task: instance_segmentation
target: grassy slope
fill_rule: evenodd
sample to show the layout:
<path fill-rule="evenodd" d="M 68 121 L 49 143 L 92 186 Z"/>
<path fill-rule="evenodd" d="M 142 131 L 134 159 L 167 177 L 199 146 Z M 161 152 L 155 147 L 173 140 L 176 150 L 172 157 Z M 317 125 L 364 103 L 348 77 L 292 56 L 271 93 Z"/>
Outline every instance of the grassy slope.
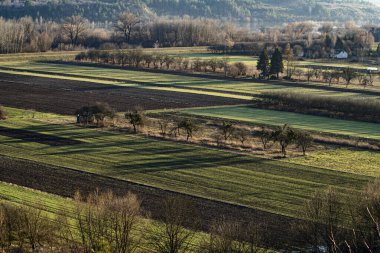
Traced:
<path fill-rule="evenodd" d="M 1 122 L 0 125 L 13 128 L 22 128 L 37 132 L 81 140 L 83 144 L 71 146 L 54 147 L 7 137 L 0 135 L 0 148 L 3 154 L 76 169 L 136 182 L 158 187 L 257 208 L 271 212 L 293 216 L 297 216 L 297 212 L 302 204 L 315 190 L 327 187 L 331 185 L 343 194 L 349 194 L 351 190 L 357 190 L 364 186 L 370 178 L 359 175 L 277 161 L 265 160 L 250 156 L 195 146 L 163 141 L 157 141 L 138 136 L 95 130 L 78 128 L 67 124 L 52 124 L 58 122 L 63 123 L 70 118 L 44 114 L 37 114 L 35 118 L 31 119 L 29 114 L 21 110 L 8 109 L 11 114 L 11 119 Z"/>
<path fill-rule="evenodd" d="M 66 198 L 51 194 L 11 184 L 0 181 L 0 203 L 10 203 L 8 204 L 25 206 L 40 210 L 50 218 L 54 218 L 58 215 L 64 215 L 70 218 L 74 218 L 74 203 L 72 199 Z M 159 222 L 146 219 L 142 219 L 136 228 L 136 232 L 142 233 L 146 236 L 153 224 L 161 226 Z M 191 246 L 196 246 L 201 239 L 205 238 L 206 234 L 201 232 L 197 232 L 192 239 Z M 138 247 L 138 252 L 146 252 L 150 250 L 148 243 L 143 237 Z"/>
<path fill-rule="evenodd" d="M 325 117 L 323 117 L 287 112 L 269 110 L 257 109 L 244 106 L 226 106 L 224 107 L 202 108 L 180 110 L 183 112 L 195 115 L 213 117 L 236 120 L 253 123 L 272 125 L 279 125 L 288 124 L 293 127 L 322 132 L 352 136 L 380 140 L 380 129 L 379 124 L 355 121 L 342 120 Z"/>
<path fill-rule="evenodd" d="M 289 159 L 289 161 L 301 164 L 312 166 L 322 167 L 344 172 L 353 173 L 361 175 L 365 175 L 375 177 L 380 177 L 380 152 L 372 151 L 355 151 L 348 149 L 339 149 L 335 150 L 323 151 L 314 152 L 305 157 L 300 157 Z"/>

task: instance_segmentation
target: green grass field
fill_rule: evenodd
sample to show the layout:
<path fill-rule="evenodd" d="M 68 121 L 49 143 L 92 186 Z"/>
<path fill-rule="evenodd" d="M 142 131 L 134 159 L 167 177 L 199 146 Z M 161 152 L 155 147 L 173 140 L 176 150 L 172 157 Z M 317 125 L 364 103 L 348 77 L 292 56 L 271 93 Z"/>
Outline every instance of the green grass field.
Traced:
<path fill-rule="evenodd" d="M 362 175 L 372 176 L 377 178 L 380 177 L 380 152 L 376 151 L 364 151 L 345 149 L 335 149 L 337 150 L 332 150 L 312 152 L 305 157 L 298 157 L 289 159 L 289 161 L 301 164 L 312 166 L 322 167 L 340 171 Z"/>
<path fill-rule="evenodd" d="M 223 107 L 202 108 L 190 109 L 185 109 L 180 111 L 188 114 L 234 120 L 252 123 L 271 125 L 281 125 L 288 124 L 296 128 L 334 134 L 343 135 L 380 140 L 380 125 L 375 123 L 343 120 L 295 113 L 289 112 L 278 111 L 258 109 L 246 106 L 225 106 Z"/>
<path fill-rule="evenodd" d="M 19 186 L 12 184 L 5 183 L 0 181 L 0 201 L 6 202 L 8 203 L 26 206 L 45 211 L 50 214 L 55 214 L 64 213 L 68 215 L 68 216 L 72 216 L 73 212 L 73 202 L 71 199 L 65 198 L 55 195 Z"/>
<path fill-rule="evenodd" d="M 316 190 L 325 188 L 331 185 L 344 195 L 362 188 L 371 179 L 367 176 L 296 164 L 279 161 L 261 159 L 253 156 L 166 141 L 159 141 L 138 136 L 91 129 L 85 129 L 61 123 L 71 118 L 49 114 L 36 114 L 34 119 L 30 118 L 30 113 L 22 110 L 8 109 L 11 118 L 5 121 L 0 122 L 0 126 L 12 128 L 16 128 L 83 141 L 78 145 L 56 147 L 4 136 L 0 136 L 0 148 L 3 155 L 27 159 L 54 165 L 66 167 L 144 184 L 161 188 L 203 197 L 256 208 L 267 211 L 292 216 L 297 216 L 298 211 L 303 204 Z"/>

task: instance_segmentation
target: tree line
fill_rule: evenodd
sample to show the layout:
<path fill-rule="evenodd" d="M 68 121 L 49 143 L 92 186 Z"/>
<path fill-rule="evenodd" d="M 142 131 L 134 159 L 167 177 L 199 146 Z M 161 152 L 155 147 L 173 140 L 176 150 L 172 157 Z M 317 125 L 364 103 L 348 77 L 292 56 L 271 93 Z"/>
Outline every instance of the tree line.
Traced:
<path fill-rule="evenodd" d="M 42 19 L 33 20 L 31 17 L 23 17 L 19 19 L 0 19 L 0 30 L 2 33 L 0 40 L 0 53 L 43 52 L 50 50 L 74 50 L 84 48 L 95 48 L 108 49 L 127 48 L 132 46 L 155 47 L 192 46 L 210 45 L 223 41 L 227 35 L 224 26 L 214 20 L 202 19 L 183 19 L 177 18 L 169 20 L 162 18 L 143 22 L 139 16 L 129 12 L 120 14 L 107 28 L 98 27 L 81 16 L 69 16 L 60 22 L 46 21 Z"/>
<path fill-rule="evenodd" d="M 256 68 L 261 72 L 261 77 L 266 78 L 279 79 L 279 74 L 285 72 L 284 79 L 290 80 L 296 78 L 300 79 L 305 77 L 305 81 L 309 82 L 313 79 L 317 81 L 323 81 L 331 86 L 334 83 L 339 84 L 342 79 L 347 88 L 353 81 L 357 81 L 357 84 L 364 86 L 362 87 L 372 86 L 378 76 L 377 72 L 370 70 L 361 70 L 348 67 L 328 67 L 309 65 L 304 66 L 300 65 L 296 65 L 295 60 L 294 51 L 289 42 L 285 48 L 277 47 L 272 51 L 271 56 L 268 52 L 267 48 L 264 48 L 260 53 Z"/>
<path fill-rule="evenodd" d="M 215 53 L 228 54 L 259 55 L 264 48 L 272 52 L 277 48 L 282 48 L 284 51 L 288 44 L 294 49 L 294 56 L 301 58 L 303 57 L 316 59 L 319 58 L 334 58 L 336 54 L 344 51 L 348 53 L 348 56 L 358 61 L 362 61 L 367 57 L 380 57 L 380 47 L 373 48 L 373 46 L 379 38 L 378 29 L 371 26 L 358 27 L 354 22 L 347 22 L 343 27 L 333 23 L 299 22 L 288 24 L 280 28 L 270 28 L 257 32 L 247 33 L 244 39 L 236 37 L 233 43 L 226 43 L 216 44 L 209 47 L 210 51 Z"/>
<path fill-rule="evenodd" d="M 76 61 L 83 62 L 89 61 L 90 62 L 116 65 L 122 67 L 145 68 L 160 69 L 164 70 L 187 71 L 213 73 L 222 73 L 226 76 L 235 77 L 240 77 L 247 76 L 249 69 L 245 63 L 241 62 L 230 64 L 228 58 L 219 58 L 221 59 L 214 58 L 206 60 L 202 60 L 201 58 L 190 59 L 185 57 L 172 55 L 163 53 L 146 53 L 141 49 L 131 49 L 129 50 L 108 51 L 98 50 L 91 50 L 79 53 L 75 58 Z"/>
<path fill-rule="evenodd" d="M 263 234 L 259 234 L 259 228 L 264 225 L 260 221 L 243 225 L 243 223 L 229 221 L 225 219 L 216 219 L 210 222 L 207 235 L 202 236 L 201 240 L 196 239 L 199 220 L 194 204 L 190 201 L 179 197 L 164 197 L 160 207 L 164 216 L 160 222 L 149 220 L 141 206 L 141 202 L 136 194 L 129 193 L 123 196 L 117 196 L 110 191 L 104 192 L 97 191 L 86 196 L 76 193 L 66 213 L 61 210 L 53 214 L 42 211 L 45 204 L 43 201 L 37 201 L 38 207 L 26 205 L 15 205 L 4 202 L 0 204 L 0 251 L 5 252 L 49 252 L 56 253 L 60 252 L 87 253 L 92 252 L 123 253 L 141 252 L 172 253 L 190 252 L 209 253 L 229 252 L 244 253 L 258 252 L 262 253 L 271 252 L 271 250 L 263 248 L 267 239 Z"/>
<path fill-rule="evenodd" d="M 296 92 L 264 92 L 258 96 L 263 99 L 259 101 L 256 100 L 252 102 L 257 106 L 275 109 L 323 116 L 335 118 L 364 121 L 378 123 L 380 122 L 380 102 L 376 99 L 357 99 L 344 97 L 322 96 L 308 93 Z"/>
<path fill-rule="evenodd" d="M 337 189 L 331 187 L 325 190 L 318 191 L 305 203 L 305 207 L 300 211 L 305 221 L 296 228 L 300 236 L 304 238 L 308 243 L 310 249 L 316 252 L 349 253 L 369 253 L 378 252 L 380 248 L 380 200 L 379 196 L 380 188 L 379 180 L 368 184 L 363 190 L 343 196 L 339 193 Z"/>
<path fill-rule="evenodd" d="M 265 221 L 258 219 L 239 222 L 221 218 L 210 221 L 207 235 L 203 235 L 201 239 L 196 239 L 196 232 L 192 229 L 197 227 L 198 220 L 197 211 L 192 202 L 178 197 L 163 198 L 160 208 L 164 214 L 161 222 L 147 221 L 137 195 L 131 193 L 119 197 L 110 191 L 103 192 L 97 191 L 84 196 L 77 192 L 66 212 L 62 210 L 53 215 L 42 210 L 46 203 L 40 201 L 37 208 L 32 205 L 16 205 L 5 202 L 0 203 L 0 249 L 4 252 L 72 252 L 78 253 L 101 252 L 120 253 L 141 252 L 170 253 L 192 252 L 203 253 L 260 253 L 273 252 L 270 248 L 277 244 L 276 239 L 272 237 Z M 299 214 L 302 219 L 292 224 L 282 224 L 291 227 L 291 231 L 303 246 L 304 252 L 361 253 L 372 253 L 378 251 L 380 239 L 380 200 L 379 196 L 380 186 L 379 181 L 369 183 L 363 190 L 344 195 L 332 187 L 316 191 L 299 210 Z"/>
<path fill-rule="evenodd" d="M 15 18 L 27 15 L 36 18 L 42 17 L 49 20 L 60 20 L 72 15 L 81 15 L 90 20 L 96 22 L 109 22 L 111 17 L 120 11 L 127 11 L 134 12 L 140 15 L 145 19 L 149 19 L 155 16 L 166 16 L 173 17 L 182 16 L 216 18 L 222 20 L 236 21 L 245 24 L 252 24 L 258 27 L 265 27 L 282 24 L 286 22 L 298 21 L 311 19 L 314 20 L 326 20 L 343 22 L 347 20 L 360 20 L 365 23 L 370 22 L 375 24 L 378 19 L 377 14 L 378 8 L 366 1 L 356 1 L 347 0 L 339 1 L 339 7 L 334 6 L 336 2 L 329 0 L 310 0 L 306 2 L 301 0 L 294 0 L 291 2 L 286 2 L 274 0 L 259 0 L 255 1 L 233 0 L 225 0 L 216 2 L 212 0 L 185 0 L 181 1 L 169 0 L 132 0 L 127 2 L 103 0 L 96 1 L 84 0 L 78 2 L 73 0 L 57 1 L 35 0 L 1 0 L 0 15 L 9 18 Z"/>
<path fill-rule="evenodd" d="M 235 141 L 240 143 L 241 147 L 247 147 L 252 138 L 257 138 L 262 145 L 263 150 L 268 150 L 271 143 L 280 145 L 281 153 L 286 158 L 288 147 L 293 144 L 301 150 L 304 156 L 306 152 L 313 144 L 313 138 L 308 132 L 293 128 L 288 125 L 273 128 L 267 127 L 263 127 L 259 130 L 253 131 L 238 127 L 234 122 L 224 121 L 216 125 L 217 131 L 211 133 L 211 138 L 217 146 L 221 146 L 231 141 Z M 170 120 L 169 118 L 162 117 L 154 124 L 150 124 L 149 126 L 156 129 L 162 137 L 174 138 L 176 139 L 182 135 L 186 141 L 190 141 L 198 133 L 203 125 L 191 118 L 184 117 L 184 118 Z M 92 106 L 85 106 L 76 111 L 77 119 L 77 124 L 85 126 L 96 126 L 101 127 L 105 126 L 106 118 L 112 121 L 117 117 L 115 110 L 111 108 L 108 104 L 100 103 Z M 124 118 L 132 128 L 134 133 L 139 132 L 145 125 L 150 123 L 142 108 L 137 108 L 124 114 Z"/>
<path fill-rule="evenodd" d="M 111 16 L 113 20 L 103 27 L 91 22 L 79 15 L 70 16 L 60 21 L 47 21 L 43 19 L 33 19 L 29 17 L 24 17 L 17 19 L 0 19 L 0 29 L 3 35 L 0 39 L 0 52 L 5 53 L 30 52 L 43 52 L 49 50 L 71 50 L 83 48 L 108 49 L 116 49 L 140 46 L 147 47 L 200 46 L 210 46 L 210 50 L 215 53 L 232 54 L 259 55 L 265 47 L 271 55 L 276 48 L 285 49 L 288 43 L 290 43 L 296 57 L 323 58 L 330 58 L 339 52 L 344 51 L 358 60 L 363 60 L 367 57 L 378 57 L 380 52 L 380 46 L 377 50 L 372 48 L 376 37 L 380 37 L 376 32 L 380 30 L 370 26 L 360 28 L 353 23 L 347 23 L 345 27 L 335 27 L 333 23 L 319 23 L 305 22 L 291 23 L 280 28 L 263 29 L 262 31 L 249 31 L 238 27 L 232 23 L 210 19 L 188 18 L 190 17 L 167 19 L 162 17 L 149 20 L 144 19 L 138 13 L 126 12 Z"/>

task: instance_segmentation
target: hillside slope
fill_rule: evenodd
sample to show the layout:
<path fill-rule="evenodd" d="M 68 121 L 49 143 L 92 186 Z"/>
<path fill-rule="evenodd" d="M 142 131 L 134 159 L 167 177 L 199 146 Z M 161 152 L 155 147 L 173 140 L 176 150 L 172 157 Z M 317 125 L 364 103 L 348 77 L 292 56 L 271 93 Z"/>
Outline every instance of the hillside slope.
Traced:
<path fill-rule="evenodd" d="M 380 7 L 363 0 L 53 0 L 22 0 L 18 1 L 2 0 L 0 10 L 0 16 L 11 18 L 28 15 L 35 18 L 41 16 L 46 19 L 60 20 L 73 14 L 81 15 L 92 21 L 112 21 L 122 11 L 129 10 L 140 14 L 147 18 L 157 16 L 182 16 L 187 15 L 193 17 L 203 17 L 227 20 L 231 20 L 248 23 L 252 22 L 271 25 L 285 22 L 306 20 L 327 21 L 346 21 L 353 20 L 365 23 L 374 23 L 379 22 L 380 18 L 377 14 L 380 10 Z"/>

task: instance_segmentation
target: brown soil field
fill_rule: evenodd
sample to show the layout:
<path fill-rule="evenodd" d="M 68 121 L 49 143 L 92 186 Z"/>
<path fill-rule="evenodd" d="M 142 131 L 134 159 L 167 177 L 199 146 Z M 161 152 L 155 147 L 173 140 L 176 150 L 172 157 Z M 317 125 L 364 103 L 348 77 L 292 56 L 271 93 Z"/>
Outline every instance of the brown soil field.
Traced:
<path fill-rule="evenodd" d="M 34 109 L 38 111 L 72 115 L 80 107 L 98 102 L 104 102 L 108 103 L 118 111 L 126 111 L 138 106 L 147 110 L 156 109 L 165 109 L 194 107 L 241 104 L 247 101 L 236 99 L 197 94 L 186 94 L 178 92 L 151 90 L 139 88 L 115 86 L 88 82 L 65 80 L 8 74 L 0 73 L 0 105 L 26 109 Z"/>
<path fill-rule="evenodd" d="M 223 219 L 245 223 L 252 222 L 265 224 L 265 234 L 269 235 L 268 241 L 272 243 L 269 247 L 282 248 L 291 245 L 299 244 L 292 230 L 292 225 L 301 222 L 297 219 L 240 206 L 226 203 L 197 197 L 147 186 L 125 181 L 61 167 L 55 167 L 31 161 L 0 156 L 0 180 L 6 182 L 23 186 L 66 197 L 72 197 L 78 189 L 84 195 L 99 189 L 101 191 L 111 190 L 116 194 L 121 195 L 130 192 L 137 194 L 142 202 L 142 207 L 150 218 L 160 220 L 164 218 L 164 212 L 162 206 L 162 202 L 169 197 L 179 197 L 185 201 L 191 202 L 197 216 L 192 218 L 188 226 L 192 228 L 196 224 L 195 230 L 207 231 L 212 221 Z M 279 245 L 273 245 L 274 242 Z"/>

